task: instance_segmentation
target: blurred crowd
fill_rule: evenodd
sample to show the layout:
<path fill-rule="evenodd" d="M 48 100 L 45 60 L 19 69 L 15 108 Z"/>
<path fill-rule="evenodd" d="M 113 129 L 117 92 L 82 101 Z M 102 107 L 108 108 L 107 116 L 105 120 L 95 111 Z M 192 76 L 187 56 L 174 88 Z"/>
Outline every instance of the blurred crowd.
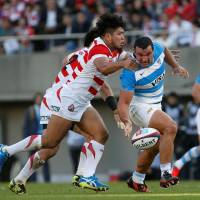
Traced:
<path fill-rule="evenodd" d="M 29 36 L 41 34 L 62 34 L 85 33 L 94 25 L 99 15 L 109 12 L 115 13 L 121 15 L 127 23 L 126 30 L 131 31 L 141 30 L 146 34 L 151 36 L 169 47 L 177 46 L 181 47 L 190 46 L 200 46 L 200 33 L 199 29 L 200 25 L 200 0 L 108 0 L 43 0 L 0 0 L 0 36 L 25 36 L 19 40 L 12 38 L 12 37 L 1 42 L 0 52 L 3 53 L 10 54 L 18 52 L 27 52 L 47 50 L 52 47 L 59 46 L 64 46 L 65 50 L 72 51 L 78 47 L 79 43 L 75 40 L 61 40 L 29 41 L 26 36 Z M 129 37 L 130 42 L 135 38 Z"/>

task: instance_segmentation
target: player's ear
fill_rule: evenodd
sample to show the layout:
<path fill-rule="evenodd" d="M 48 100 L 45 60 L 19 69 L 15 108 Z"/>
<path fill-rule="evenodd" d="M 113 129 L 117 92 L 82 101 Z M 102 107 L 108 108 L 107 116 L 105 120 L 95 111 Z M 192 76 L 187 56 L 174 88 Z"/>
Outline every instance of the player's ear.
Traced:
<path fill-rule="evenodd" d="M 104 37 L 105 37 L 105 38 L 110 44 L 112 41 L 112 37 L 110 33 L 106 33 Z"/>

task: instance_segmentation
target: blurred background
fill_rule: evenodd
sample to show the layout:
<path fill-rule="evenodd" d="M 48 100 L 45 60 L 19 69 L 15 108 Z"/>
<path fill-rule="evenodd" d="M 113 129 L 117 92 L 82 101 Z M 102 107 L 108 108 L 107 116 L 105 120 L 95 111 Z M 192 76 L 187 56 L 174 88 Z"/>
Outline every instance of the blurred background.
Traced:
<path fill-rule="evenodd" d="M 128 44 L 126 48 L 131 51 L 135 39 L 141 35 L 148 35 L 154 40 L 162 43 L 172 49 L 177 48 L 181 50 L 180 63 L 190 71 L 190 78 L 186 80 L 176 77 L 172 77 L 169 69 L 166 74 L 165 89 L 166 93 L 163 104 L 165 111 L 173 117 L 179 125 L 179 130 L 176 141 L 174 159 L 178 158 L 192 146 L 198 145 L 198 139 L 196 127 L 194 120 L 198 106 L 192 101 L 191 90 L 195 78 L 200 72 L 200 0 L 87 0 L 0 0 L 0 143 L 11 144 L 25 137 L 28 127 L 28 116 L 31 106 L 38 102 L 36 95 L 39 91 L 43 94 L 51 84 L 61 67 L 62 59 L 71 52 L 81 47 L 83 42 L 84 33 L 94 26 L 99 16 L 107 12 L 115 13 L 122 16 L 126 22 L 126 32 Z M 96 98 L 92 103 L 101 114 L 110 131 L 110 137 L 105 149 L 103 158 L 96 173 L 106 180 L 125 180 L 135 165 L 137 151 L 132 148 L 129 140 L 125 138 L 114 122 L 113 115 L 101 99 Z M 32 181 L 44 181 L 61 182 L 70 181 L 73 174 L 74 168 L 70 153 L 70 143 L 67 138 L 62 143 L 59 153 L 51 159 L 46 170 L 41 170 Z M 1 176 L 1 180 L 7 180 L 15 175 L 28 158 L 28 153 L 22 153 L 12 158 L 7 164 Z M 192 163 L 188 164 L 181 176 L 185 179 L 200 179 L 200 163 L 198 159 Z M 109 82 L 117 98 L 119 93 L 119 73 L 109 76 Z M 159 169 L 159 157 L 154 163 L 149 173 L 149 178 L 158 178 L 157 173 Z"/>

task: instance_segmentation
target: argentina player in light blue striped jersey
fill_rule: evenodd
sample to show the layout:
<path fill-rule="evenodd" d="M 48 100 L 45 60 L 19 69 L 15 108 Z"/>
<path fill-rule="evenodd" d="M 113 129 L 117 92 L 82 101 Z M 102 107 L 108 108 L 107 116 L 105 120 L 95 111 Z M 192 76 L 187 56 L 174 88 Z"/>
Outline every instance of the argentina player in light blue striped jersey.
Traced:
<path fill-rule="evenodd" d="M 126 136 L 129 136 L 132 129 L 132 123 L 139 127 L 149 127 L 157 129 L 162 135 L 159 144 L 150 149 L 142 151 L 138 158 L 136 169 L 128 181 L 128 186 L 133 189 L 140 192 L 148 192 L 149 190 L 147 186 L 144 182 L 146 173 L 150 166 L 155 156 L 160 152 L 160 162 L 161 174 L 160 187 L 168 188 L 171 185 L 175 185 L 179 180 L 171 175 L 171 163 L 174 147 L 174 139 L 176 135 L 177 129 L 176 123 L 165 113 L 161 110 L 161 103 L 163 95 L 165 68 L 165 63 L 167 63 L 172 69 L 174 73 L 184 77 L 188 77 L 188 73 L 186 69 L 180 66 L 175 59 L 168 48 L 162 46 L 161 44 L 154 42 L 148 37 L 137 38 L 134 44 L 134 56 L 138 63 L 138 69 L 134 71 L 126 69 L 123 70 L 120 77 L 121 83 L 121 89 L 119 99 L 118 110 L 121 121 L 125 124 L 124 131 Z"/>
<path fill-rule="evenodd" d="M 199 107 L 196 115 L 197 133 L 198 133 L 199 145 L 197 146 L 195 146 L 190 149 L 180 158 L 175 162 L 173 166 L 172 175 L 177 176 L 179 176 L 180 173 L 185 164 L 189 162 L 194 159 L 198 158 L 200 155 L 200 109 Z M 192 96 L 193 98 L 195 103 L 200 104 L 200 73 L 196 78 L 194 84 L 192 88 Z"/>

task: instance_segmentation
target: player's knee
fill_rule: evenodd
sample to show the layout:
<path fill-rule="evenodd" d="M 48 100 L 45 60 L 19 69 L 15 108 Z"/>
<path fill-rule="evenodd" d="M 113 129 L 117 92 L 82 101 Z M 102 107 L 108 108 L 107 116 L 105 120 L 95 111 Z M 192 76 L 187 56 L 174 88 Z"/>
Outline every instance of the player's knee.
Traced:
<path fill-rule="evenodd" d="M 102 139 L 104 143 L 108 140 L 109 136 L 108 131 L 104 131 L 104 134 L 102 135 Z"/>
<path fill-rule="evenodd" d="M 109 137 L 108 132 L 105 130 L 103 131 L 98 134 L 97 133 L 94 137 L 94 141 L 95 140 L 103 144 L 105 144 Z"/>
<path fill-rule="evenodd" d="M 176 135 L 177 131 L 178 127 L 177 129 L 177 124 L 175 122 L 171 122 L 173 123 L 169 123 L 171 124 L 166 128 L 166 132 L 169 134 L 174 135 Z"/>
<path fill-rule="evenodd" d="M 43 135 L 42 140 L 42 147 L 45 148 L 55 148 L 59 145 L 59 141 L 58 140 L 49 138 L 47 135 Z"/>
<path fill-rule="evenodd" d="M 58 146 L 55 147 L 48 150 L 48 159 L 56 155 L 59 148 Z"/>
<path fill-rule="evenodd" d="M 57 153 L 59 149 L 59 145 L 57 145 L 57 146 L 51 149 L 51 157 L 55 156 Z"/>

